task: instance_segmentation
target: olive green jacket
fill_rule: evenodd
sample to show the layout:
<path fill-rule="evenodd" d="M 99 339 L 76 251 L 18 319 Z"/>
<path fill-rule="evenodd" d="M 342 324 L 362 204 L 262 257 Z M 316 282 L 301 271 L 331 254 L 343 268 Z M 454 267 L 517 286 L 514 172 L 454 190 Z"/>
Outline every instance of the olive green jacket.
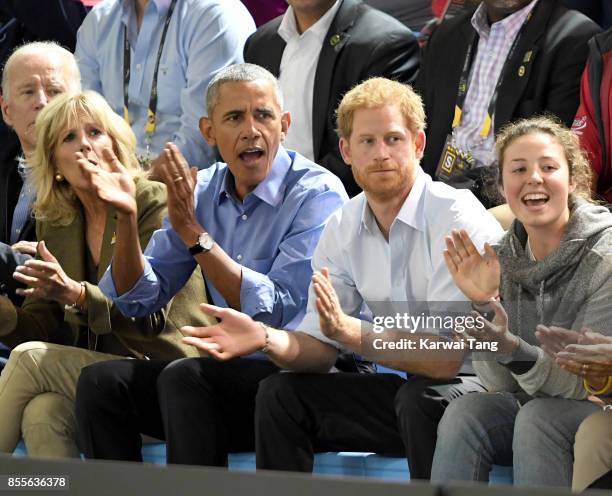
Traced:
<path fill-rule="evenodd" d="M 32 296 L 26 298 L 21 308 L 5 305 L 0 311 L 0 341 L 12 347 L 23 342 L 36 340 L 76 346 L 82 326 L 88 327 L 93 339 L 88 339 L 90 348 L 94 348 L 95 336 L 114 333 L 118 340 L 135 356 L 140 358 L 171 359 L 187 356 L 199 356 L 195 348 L 182 344 L 179 329 L 185 325 L 210 325 L 215 320 L 200 313 L 198 304 L 207 300 L 202 274 L 198 267 L 181 291 L 161 310 L 147 317 L 137 318 L 124 317 L 115 306 L 101 291 L 97 285 L 86 283 L 87 295 L 87 309 L 85 314 L 77 314 L 64 310 L 64 306 L 55 301 Z M 37 220 L 37 240 L 44 240 L 48 249 L 56 258 L 68 277 L 79 282 L 86 279 L 87 248 L 83 215 L 80 211 L 72 223 L 66 226 L 51 225 L 47 222 Z M 154 231 L 159 228 L 166 213 L 166 190 L 164 184 L 141 179 L 136 179 L 136 196 L 138 211 L 138 224 L 141 247 L 145 247 Z M 97 276 L 99 282 L 112 260 L 116 221 L 116 211 L 109 206 L 104 233 Z"/>

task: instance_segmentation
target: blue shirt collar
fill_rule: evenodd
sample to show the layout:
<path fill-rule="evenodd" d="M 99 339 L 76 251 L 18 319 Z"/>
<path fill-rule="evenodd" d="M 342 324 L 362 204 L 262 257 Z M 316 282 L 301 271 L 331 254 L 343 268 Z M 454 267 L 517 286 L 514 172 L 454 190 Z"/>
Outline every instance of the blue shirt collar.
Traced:
<path fill-rule="evenodd" d="M 122 15 L 121 20 L 123 24 L 129 27 L 130 25 L 130 20 L 133 16 L 135 22 L 135 8 L 134 4 L 135 0 L 124 0 L 122 7 Z M 158 16 L 165 16 L 168 10 L 172 0 L 149 0 L 149 2 L 145 8 L 145 11 L 150 8 L 150 4 L 156 9 Z"/>
<path fill-rule="evenodd" d="M 285 178 L 291 166 L 293 160 L 290 154 L 280 145 L 269 172 L 263 181 L 257 185 L 255 189 L 244 198 L 244 202 L 252 195 L 273 207 L 278 206 L 284 196 L 286 188 Z M 226 197 L 236 198 L 233 182 L 233 177 L 228 167 L 224 170 L 225 176 L 223 179 L 217 200 L 218 205 Z"/>

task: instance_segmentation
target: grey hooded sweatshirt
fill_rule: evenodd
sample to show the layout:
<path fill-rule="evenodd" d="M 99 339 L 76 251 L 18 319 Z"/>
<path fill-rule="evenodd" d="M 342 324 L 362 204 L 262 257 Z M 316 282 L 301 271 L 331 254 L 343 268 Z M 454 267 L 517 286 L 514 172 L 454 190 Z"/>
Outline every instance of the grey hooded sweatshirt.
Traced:
<path fill-rule="evenodd" d="M 474 358 L 473 367 L 488 391 L 525 392 L 532 396 L 549 396 L 583 400 L 587 396 L 581 378 L 562 369 L 539 347 L 535 334 L 537 324 L 553 325 L 576 330 L 586 327 L 604 334 L 612 335 L 612 215 L 606 208 L 578 199 L 574 203 L 565 233 L 558 248 L 541 262 L 532 261 L 526 252 L 527 234 L 522 224 L 516 219 L 506 234 L 494 248 L 500 261 L 501 269 L 500 294 L 503 306 L 507 313 L 509 330 L 521 339 L 517 350 L 509 356 L 483 352 Z M 529 370 L 515 373 L 511 364 L 521 362 L 535 362 Z"/>

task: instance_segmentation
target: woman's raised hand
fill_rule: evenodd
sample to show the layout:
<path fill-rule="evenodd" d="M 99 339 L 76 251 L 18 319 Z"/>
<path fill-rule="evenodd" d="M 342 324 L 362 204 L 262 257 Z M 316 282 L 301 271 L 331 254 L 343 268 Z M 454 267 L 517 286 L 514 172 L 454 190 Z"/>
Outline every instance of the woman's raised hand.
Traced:
<path fill-rule="evenodd" d="M 77 158 L 80 168 L 89 180 L 92 188 L 101 200 L 113 206 L 121 213 L 128 215 L 136 213 L 137 209 L 135 197 L 135 185 L 132 177 L 127 170 L 118 159 L 111 148 L 104 148 L 102 159 L 106 167 L 97 166 L 91 163 L 78 151 Z"/>
<path fill-rule="evenodd" d="M 496 253 L 489 244 L 485 242 L 485 252 L 482 256 L 477 250 L 466 231 L 462 230 L 452 230 L 451 235 L 445 238 L 447 248 L 444 252 L 445 261 L 457 287 L 473 302 L 486 302 L 496 298 L 499 292 L 500 278 L 500 265 Z"/>

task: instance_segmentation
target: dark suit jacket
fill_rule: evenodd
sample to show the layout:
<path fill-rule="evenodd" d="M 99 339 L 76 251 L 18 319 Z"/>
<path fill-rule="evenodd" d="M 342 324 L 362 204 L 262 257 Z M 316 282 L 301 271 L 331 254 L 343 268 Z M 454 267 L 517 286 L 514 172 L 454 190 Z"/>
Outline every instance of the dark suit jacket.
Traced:
<path fill-rule="evenodd" d="M 17 169 L 18 162 L 16 158 L 21 152 L 20 144 L 14 132 L 10 131 L 5 142 L 5 146 L 0 148 L 0 294 L 6 294 L 14 304 L 19 305 L 23 302 L 23 298 L 15 293 L 16 289 L 24 286 L 12 277 L 16 267 L 32 257 L 12 250 L 10 244 L 10 235 L 14 211 L 22 186 L 22 181 Z M 31 241 L 36 241 L 35 222 L 33 218 L 28 218 L 19 234 L 18 241 L 24 240 Z"/>
<path fill-rule="evenodd" d="M 411 31 L 395 19 L 356 0 L 343 0 L 326 36 L 320 55 L 315 76 L 313 99 L 313 145 L 315 162 L 329 169 L 341 179 L 349 195 L 353 196 L 361 191 L 354 181 L 350 168 L 345 165 L 340 156 L 338 148 L 338 138 L 335 131 L 336 124 L 335 111 L 344 93 L 363 80 L 373 76 L 382 76 L 410 83 L 416 78 L 420 59 L 417 41 Z M 263 66 L 278 77 L 281 59 L 286 43 L 277 33 L 282 16 L 260 27 L 246 42 L 244 53 L 245 61 Z M 337 34 L 341 40 L 333 46 L 330 39 Z"/>
<path fill-rule="evenodd" d="M 21 152 L 21 148 L 15 133 L 11 131 L 9 136 L 3 147 L 0 148 L 0 242 L 6 243 L 10 243 L 10 235 L 14 210 L 17 204 L 22 185 L 22 180 L 17 169 L 18 162 L 17 157 Z M 36 240 L 35 225 L 34 219 L 29 219 L 24 226 L 19 236 L 18 240 L 27 240 L 31 241 Z"/>
<path fill-rule="evenodd" d="M 512 58 L 508 62 L 500 88 L 494 116 L 495 133 L 509 121 L 546 112 L 556 114 L 568 127 L 572 123 L 579 101 L 580 76 L 585 65 L 588 53 L 587 41 L 601 29 L 594 22 L 576 11 L 569 11 L 555 0 L 539 0 L 532 13 L 532 17 L 525 27 Z M 474 32 L 470 20 L 474 10 L 469 11 L 441 24 L 430 39 L 424 58 L 418 84 L 419 89 L 424 99 L 428 123 L 426 151 L 421 165 L 427 173 L 434 175 L 444 144 L 446 136 L 450 133 L 460 76 L 466 53 Z"/>

